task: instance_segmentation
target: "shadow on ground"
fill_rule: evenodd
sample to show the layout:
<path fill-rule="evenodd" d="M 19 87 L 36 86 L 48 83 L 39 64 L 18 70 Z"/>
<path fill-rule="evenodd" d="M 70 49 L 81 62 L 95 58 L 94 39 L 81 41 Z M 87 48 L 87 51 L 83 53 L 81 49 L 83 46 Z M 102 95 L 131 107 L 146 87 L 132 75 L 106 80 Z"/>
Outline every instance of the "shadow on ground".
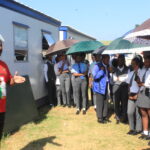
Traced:
<path fill-rule="evenodd" d="M 52 107 L 48 105 L 44 105 L 46 106 L 43 106 L 39 108 L 38 109 L 38 114 L 39 112 L 38 119 L 37 117 L 35 121 L 34 119 L 34 123 L 37 124 L 41 123 L 41 122 L 47 118 L 47 116 L 46 116 L 48 113 L 52 108 Z"/>
<path fill-rule="evenodd" d="M 56 137 L 57 136 L 50 136 L 52 137 L 48 137 L 36 140 L 31 142 L 27 145 L 21 149 L 19 150 L 45 150 L 43 149 L 46 144 L 48 143 L 52 144 L 56 146 L 62 146 L 62 145 L 57 143 L 53 141 Z"/>

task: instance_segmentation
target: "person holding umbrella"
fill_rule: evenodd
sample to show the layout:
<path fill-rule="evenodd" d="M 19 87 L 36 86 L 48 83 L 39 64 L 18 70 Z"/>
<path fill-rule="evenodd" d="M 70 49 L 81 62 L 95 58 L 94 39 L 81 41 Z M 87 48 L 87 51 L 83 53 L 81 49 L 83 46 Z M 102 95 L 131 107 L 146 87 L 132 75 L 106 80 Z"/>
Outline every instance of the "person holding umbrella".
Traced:
<path fill-rule="evenodd" d="M 5 117 L 6 107 L 7 92 L 6 91 L 6 84 L 14 85 L 16 83 L 21 83 L 25 82 L 25 78 L 20 76 L 19 77 L 17 71 L 14 76 L 12 76 L 7 65 L 4 61 L 0 60 L 0 141 L 1 141 L 3 130 Z M 3 42 L 0 38 L 0 56 L 1 56 L 3 49 Z"/>
<path fill-rule="evenodd" d="M 86 77 L 88 70 L 88 68 L 86 64 L 82 62 L 82 56 L 84 55 L 80 54 L 77 54 L 75 58 L 75 64 L 72 65 L 71 74 L 72 72 L 72 74 L 75 78 L 75 98 L 77 110 L 76 112 L 77 116 L 80 112 L 80 106 L 81 100 L 82 100 L 82 104 L 83 114 L 84 115 L 86 114 L 87 98 L 87 81 Z M 80 98 L 82 97 L 82 99 Z"/>

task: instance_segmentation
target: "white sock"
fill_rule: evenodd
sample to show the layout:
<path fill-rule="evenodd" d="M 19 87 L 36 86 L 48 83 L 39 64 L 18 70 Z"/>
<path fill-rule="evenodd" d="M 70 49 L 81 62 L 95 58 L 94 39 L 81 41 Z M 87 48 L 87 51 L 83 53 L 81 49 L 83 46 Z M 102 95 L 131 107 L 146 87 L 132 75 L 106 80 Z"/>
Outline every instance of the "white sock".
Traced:
<path fill-rule="evenodd" d="M 144 136 L 145 135 L 148 135 L 148 131 L 143 131 Z"/>
<path fill-rule="evenodd" d="M 95 110 L 96 109 L 96 105 L 94 105 Z"/>
<path fill-rule="evenodd" d="M 84 111 L 87 109 L 83 108 L 83 112 Z"/>

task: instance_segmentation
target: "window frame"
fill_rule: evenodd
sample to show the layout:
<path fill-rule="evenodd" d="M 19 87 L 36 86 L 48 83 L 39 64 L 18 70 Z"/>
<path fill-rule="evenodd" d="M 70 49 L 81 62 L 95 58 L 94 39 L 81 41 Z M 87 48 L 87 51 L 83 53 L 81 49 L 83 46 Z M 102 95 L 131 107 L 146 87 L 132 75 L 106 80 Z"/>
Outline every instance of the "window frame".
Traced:
<path fill-rule="evenodd" d="M 51 35 L 53 40 L 54 40 L 54 43 L 53 44 L 56 42 L 52 35 L 52 32 L 42 29 L 41 30 L 41 44 L 42 42 L 41 47 L 42 51 L 46 51 L 46 49 L 43 49 L 43 45 L 42 40 L 44 35 L 42 34 L 45 33 Z M 49 46 L 51 46 L 50 44 Z M 48 50 L 48 49 L 47 48 L 47 50 Z"/>
<path fill-rule="evenodd" d="M 24 63 L 29 62 L 29 38 L 28 34 L 29 36 L 28 31 L 29 33 L 28 29 L 31 28 L 27 25 L 13 21 L 12 23 L 13 25 L 13 43 L 14 49 L 13 47 L 14 51 L 14 62 L 17 63 Z M 24 49 L 22 49 L 16 48 L 15 41 L 15 27 L 23 28 L 26 29 L 27 35 L 27 47 Z M 26 59 L 27 60 L 17 60 L 16 58 L 15 51 L 26 51 L 27 54 Z"/>

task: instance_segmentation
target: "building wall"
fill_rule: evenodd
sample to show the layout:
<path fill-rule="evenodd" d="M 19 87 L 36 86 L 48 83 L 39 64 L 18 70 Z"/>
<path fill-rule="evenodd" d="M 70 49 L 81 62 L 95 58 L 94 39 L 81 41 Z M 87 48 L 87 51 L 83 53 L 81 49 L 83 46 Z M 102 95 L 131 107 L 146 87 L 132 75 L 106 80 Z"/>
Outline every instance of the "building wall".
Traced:
<path fill-rule="evenodd" d="M 1 7 L 0 8 L 0 19 L 1 17 L 0 33 L 4 38 L 5 39 L 4 46 L 4 50 L 1 59 L 5 61 L 8 65 L 12 74 L 14 74 L 16 70 L 17 71 L 18 71 L 20 75 L 29 75 L 34 97 L 36 100 L 41 98 L 47 95 L 47 92 L 45 88 L 44 80 L 43 67 L 44 63 L 43 61 L 41 51 L 42 53 L 42 35 L 41 30 L 45 30 L 51 32 L 53 37 L 56 42 L 59 38 L 59 36 L 58 27 L 41 21 L 35 19 L 11 10 Z M 13 21 L 29 26 L 28 31 L 28 61 L 26 62 L 15 62 L 14 59 L 14 46 L 13 27 Z"/>

